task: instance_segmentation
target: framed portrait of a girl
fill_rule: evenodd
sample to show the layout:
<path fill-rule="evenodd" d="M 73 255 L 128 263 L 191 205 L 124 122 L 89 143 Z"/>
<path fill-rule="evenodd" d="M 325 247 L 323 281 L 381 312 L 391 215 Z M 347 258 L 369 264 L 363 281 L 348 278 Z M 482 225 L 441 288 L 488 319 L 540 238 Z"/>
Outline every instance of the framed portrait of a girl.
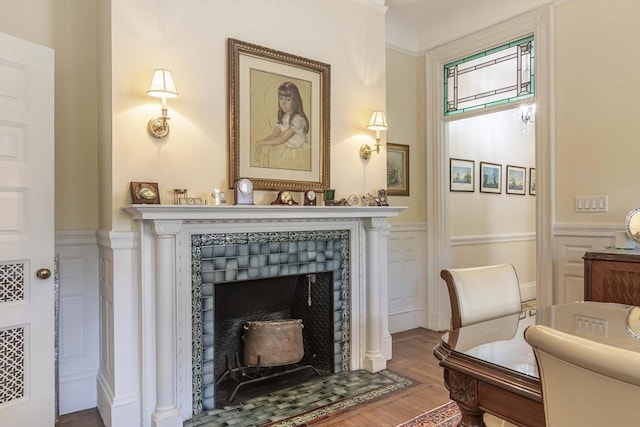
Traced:
<path fill-rule="evenodd" d="M 228 44 L 229 86 L 229 188 L 241 177 L 249 178 L 253 183 L 255 189 L 304 191 L 309 189 L 322 191 L 330 186 L 330 124 L 330 65 L 230 38 Z"/>

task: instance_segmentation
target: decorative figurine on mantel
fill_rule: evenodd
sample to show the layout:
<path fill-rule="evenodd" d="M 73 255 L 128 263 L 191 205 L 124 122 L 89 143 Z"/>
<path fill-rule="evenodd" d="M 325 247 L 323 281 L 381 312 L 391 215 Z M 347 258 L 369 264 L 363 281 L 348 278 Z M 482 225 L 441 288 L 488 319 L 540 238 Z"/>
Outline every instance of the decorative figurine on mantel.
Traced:
<path fill-rule="evenodd" d="M 362 205 L 366 207 L 372 206 L 376 206 L 376 204 L 377 204 L 374 196 L 369 193 L 366 194 L 368 195 L 362 196 Z"/>
<path fill-rule="evenodd" d="M 213 198 L 213 204 L 217 206 L 218 205 L 226 205 L 227 203 L 226 193 L 216 188 L 215 188 L 212 194 L 211 195 Z"/>

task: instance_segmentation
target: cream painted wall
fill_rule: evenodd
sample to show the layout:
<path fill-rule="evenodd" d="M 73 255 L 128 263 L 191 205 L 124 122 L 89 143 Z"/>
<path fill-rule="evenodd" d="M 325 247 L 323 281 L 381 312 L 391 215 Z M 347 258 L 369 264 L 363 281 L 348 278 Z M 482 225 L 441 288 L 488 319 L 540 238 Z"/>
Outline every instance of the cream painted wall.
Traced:
<path fill-rule="evenodd" d="M 172 188 L 187 188 L 191 196 L 206 197 L 215 188 L 228 189 L 227 173 L 227 38 L 231 37 L 330 64 L 331 72 L 331 184 L 336 190 L 336 198 L 346 197 L 351 193 L 364 194 L 385 186 L 386 159 L 384 155 L 375 156 L 368 162 L 359 159 L 359 148 L 362 143 L 373 143 L 373 134 L 365 128 L 372 109 L 385 109 L 385 86 L 384 11 L 365 3 L 337 1 L 252 1 L 249 8 L 245 1 L 112 1 L 112 75 L 113 127 L 112 205 L 108 207 L 113 215 L 113 229 L 130 229 L 133 223 L 120 208 L 130 202 L 129 181 L 151 181 L 159 183 L 163 203 L 172 202 Z M 153 68 L 171 68 L 180 97 L 169 100 L 171 134 L 162 141 L 154 140 L 146 134 L 146 121 L 160 113 L 159 101 L 146 95 Z M 267 204 L 274 199 L 275 192 L 258 192 L 256 203 Z"/>
<path fill-rule="evenodd" d="M 526 168 L 526 180 L 528 185 L 529 169 L 535 166 L 535 138 L 533 132 L 526 134 L 522 132 L 513 118 L 514 110 L 507 110 L 455 121 L 449 122 L 449 157 L 475 161 L 474 192 L 449 192 L 451 236 L 481 236 L 510 233 L 535 233 L 535 197 L 530 195 L 520 195 L 506 194 L 505 180 L 507 164 Z M 486 193 L 480 192 L 480 162 L 488 162 L 502 165 L 501 194 Z"/>
<path fill-rule="evenodd" d="M 96 173 L 97 167 L 97 84 L 98 72 L 96 58 L 96 1 L 55 1 L 54 14 L 55 70 L 56 74 L 55 85 L 56 94 L 55 115 L 55 227 L 57 231 L 63 230 L 96 229 L 98 225 L 98 177 Z"/>
<path fill-rule="evenodd" d="M 113 120 L 112 113 L 112 57 L 111 48 L 112 44 L 111 29 L 111 4 L 107 1 L 99 1 L 98 6 L 97 21 L 96 25 L 98 34 L 96 46 L 97 54 L 97 66 L 100 71 L 97 77 L 97 91 L 98 109 L 97 113 L 98 157 L 98 164 L 97 173 L 99 185 L 98 205 L 99 209 L 98 221 L 100 230 L 110 230 L 112 222 L 112 209 L 113 192 L 112 175 L 113 153 L 112 147 L 114 143 L 112 137 Z"/>
<path fill-rule="evenodd" d="M 52 48 L 55 48 L 54 41 L 54 33 L 53 11 L 56 0 L 0 0 L 0 31 L 13 35 L 32 42 Z"/>
<path fill-rule="evenodd" d="M 640 86 L 637 82 L 640 65 L 640 2 L 633 0 L 602 1 L 598 0 L 579 0 L 557 5 L 555 18 L 556 26 L 555 76 L 556 96 L 556 168 L 556 223 L 613 223 L 622 224 L 628 211 L 640 204 L 640 192 L 638 185 L 640 146 L 637 123 L 639 114 Z M 578 195 L 609 195 L 609 209 L 608 213 L 586 214 L 575 214 L 574 198 Z"/>
<path fill-rule="evenodd" d="M 96 42 L 95 28 L 96 12 L 96 2 L 83 0 L 54 1 L 50 0 L 0 0 L 0 31 L 55 49 L 55 229 L 62 230 L 95 229 L 97 225 L 97 200 L 98 188 L 96 170 L 97 155 L 96 116 L 96 82 L 97 74 L 95 58 Z"/>
<path fill-rule="evenodd" d="M 407 206 L 407 210 L 403 211 L 398 217 L 389 219 L 391 223 L 426 223 L 426 192 L 425 188 L 426 180 L 424 133 L 424 71 L 420 74 L 420 69 L 424 70 L 424 63 L 422 58 L 387 47 L 386 54 L 386 71 L 387 117 L 388 121 L 387 142 L 409 145 L 410 155 L 410 196 L 393 196 L 389 198 L 390 205 Z"/>

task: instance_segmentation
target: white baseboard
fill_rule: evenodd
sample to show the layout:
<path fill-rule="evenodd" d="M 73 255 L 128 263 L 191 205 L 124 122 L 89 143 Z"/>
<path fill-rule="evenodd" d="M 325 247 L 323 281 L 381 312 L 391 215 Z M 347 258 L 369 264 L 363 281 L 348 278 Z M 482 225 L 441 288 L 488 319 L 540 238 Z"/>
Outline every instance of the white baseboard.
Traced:
<path fill-rule="evenodd" d="M 97 386 L 96 388 L 97 375 L 97 371 L 89 371 L 59 377 L 59 410 L 62 415 L 90 408 L 96 407 L 97 397 Z"/>
<path fill-rule="evenodd" d="M 405 311 L 389 314 L 389 332 L 392 334 L 422 327 L 426 327 L 423 321 L 424 315 L 424 309 L 420 308 L 416 308 Z"/>
<path fill-rule="evenodd" d="M 115 400 L 113 394 L 106 380 L 98 373 L 97 389 L 98 399 L 97 398 L 99 412 L 106 427 L 134 426 L 147 427 L 151 427 L 151 420 L 143 420 L 141 417 L 140 400 L 138 395 L 123 396 Z"/>

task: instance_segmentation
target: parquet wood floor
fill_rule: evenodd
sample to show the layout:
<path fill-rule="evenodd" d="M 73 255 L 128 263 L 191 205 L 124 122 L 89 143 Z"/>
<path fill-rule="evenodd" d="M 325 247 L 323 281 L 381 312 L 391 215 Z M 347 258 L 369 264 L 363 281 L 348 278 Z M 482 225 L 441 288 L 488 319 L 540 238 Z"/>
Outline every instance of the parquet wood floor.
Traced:
<path fill-rule="evenodd" d="M 443 372 L 432 352 L 433 348 L 438 343 L 442 333 L 421 329 L 416 329 L 392 335 L 393 345 L 393 359 L 388 362 L 387 366 L 392 371 L 415 380 L 418 384 L 403 390 L 392 394 L 388 397 L 350 410 L 332 417 L 314 425 L 318 427 L 338 426 L 343 427 L 393 427 L 431 409 L 439 406 L 449 401 L 449 394 L 443 383 Z M 96 408 L 65 415 L 61 417 L 55 427 L 105 427 Z"/>

